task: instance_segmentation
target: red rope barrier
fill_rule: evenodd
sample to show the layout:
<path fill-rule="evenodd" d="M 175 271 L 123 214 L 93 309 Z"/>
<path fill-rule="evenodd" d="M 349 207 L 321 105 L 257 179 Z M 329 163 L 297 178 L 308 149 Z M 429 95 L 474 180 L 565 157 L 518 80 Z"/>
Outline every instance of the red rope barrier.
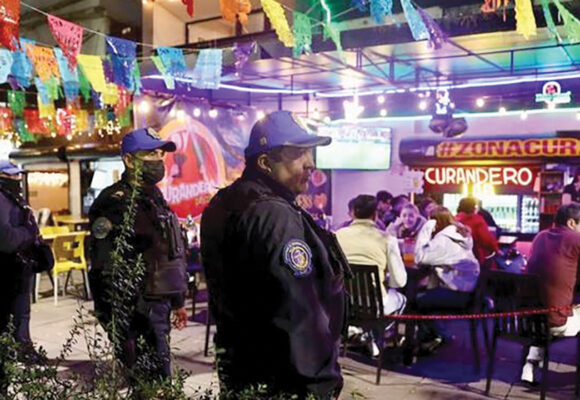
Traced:
<path fill-rule="evenodd" d="M 522 316 L 544 314 L 571 309 L 574 305 L 567 305 L 569 306 L 553 307 L 543 309 L 525 310 L 509 312 L 495 313 L 464 314 L 458 315 L 430 315 L 408 314 L 396 314 L 384 315 L 384 319 L 403 320 L 448 320 L 471 319 L 504 318 L 502 317 Z"/>

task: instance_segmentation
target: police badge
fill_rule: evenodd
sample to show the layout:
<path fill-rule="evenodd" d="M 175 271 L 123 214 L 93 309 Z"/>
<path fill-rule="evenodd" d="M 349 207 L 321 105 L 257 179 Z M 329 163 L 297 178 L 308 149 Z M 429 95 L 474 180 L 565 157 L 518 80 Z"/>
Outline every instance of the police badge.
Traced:
<path fill-rule="evenodd" d="M 308 276 L 312 271 L 312 253 L 310 248 L 303 240 L 293 239 L 286 243 L 283 250 L 283 257 L 285 264 L 291 268 L 295 276 L 298 277 Z"/>

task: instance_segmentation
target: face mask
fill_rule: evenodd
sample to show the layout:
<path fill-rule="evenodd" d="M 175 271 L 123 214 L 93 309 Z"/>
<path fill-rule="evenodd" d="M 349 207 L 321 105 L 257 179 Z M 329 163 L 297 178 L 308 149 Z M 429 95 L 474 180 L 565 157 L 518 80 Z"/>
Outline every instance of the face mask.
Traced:
<path fill-rule="evenodd" d="M 165 168 L 163 160 L 159 160 L 155 161 L 143 161 L 143 180 L 146 185 L 154 185 L 163 179 L 165 172 Z"/>
<path fill-rule="evenodd" d="M 0 187 L 1 187 L 7 190 L 12 193 L 16 194 L 20 194 L 22 193 L 22 189 L 21 182 L 17 180 L 15 180 L 4 178 L 0 178 Z"/>

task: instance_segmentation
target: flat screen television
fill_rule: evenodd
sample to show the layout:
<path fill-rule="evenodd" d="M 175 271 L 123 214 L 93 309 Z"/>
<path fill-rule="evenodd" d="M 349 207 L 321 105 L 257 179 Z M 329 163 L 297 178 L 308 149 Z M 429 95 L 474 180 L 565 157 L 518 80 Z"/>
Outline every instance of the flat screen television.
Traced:
<path fill-rule="evenodd" d="M 342 125 L 338 126 L 326 126 L 318 128 L 318 134 L 322 136 L 329 136 L 334 139 L 329 146 L 320 146 L 316 148 L 316 168 L 321 169 L 377 170 L 385 170 L 390 168 L 392 135 L 390 128 L 384 127 L 357 125 Z"/>

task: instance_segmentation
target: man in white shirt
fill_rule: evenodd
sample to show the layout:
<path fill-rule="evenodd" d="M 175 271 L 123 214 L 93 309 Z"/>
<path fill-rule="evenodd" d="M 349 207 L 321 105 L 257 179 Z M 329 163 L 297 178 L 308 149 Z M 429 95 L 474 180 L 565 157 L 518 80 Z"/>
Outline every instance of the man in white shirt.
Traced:
<path fill-rule="evenodd" d="M 381 285 L 381 291 L 383 296 L 384 314 L 390 314 L 403 311 L 407 300 L 404 295 L 398 292 L 395 288 L 405 287 L 407 280 L 407 276 L 400 252 L 397 239 L 378 229 L 375 223 L 377 216 L 377 201 L 375 197 L 370 195 L 360 195 L 355 198 L 353 206 L 353 221 L 349 226 L 339 229 L 335 234 L 349 263 L 354 264 L 378 265 L 380 276 L 384 278 L 387 285 Z"/>

